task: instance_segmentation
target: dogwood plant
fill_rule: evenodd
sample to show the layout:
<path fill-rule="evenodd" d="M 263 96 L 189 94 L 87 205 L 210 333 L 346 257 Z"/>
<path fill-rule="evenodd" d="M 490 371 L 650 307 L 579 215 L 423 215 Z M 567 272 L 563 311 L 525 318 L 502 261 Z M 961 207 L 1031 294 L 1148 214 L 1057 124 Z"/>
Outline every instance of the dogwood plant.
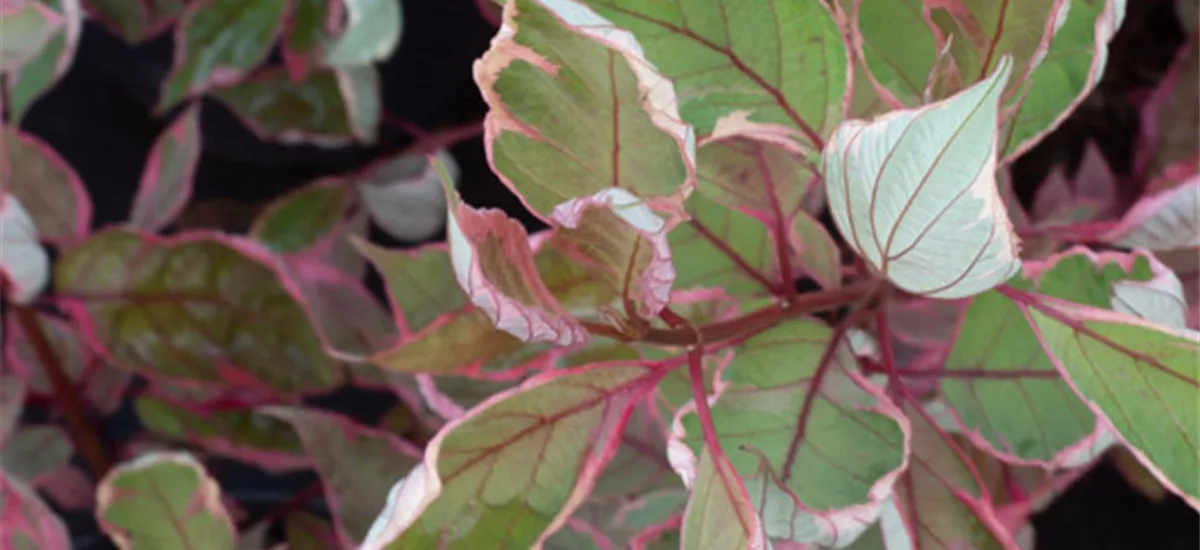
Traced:
<path fill-rule="evenodd" d="M 1 547 L 69 548 L 65 530 L 44 499 L 63 509 L 91 508 L 118 548 L 577 549 L 1030 548 L 1032 516 L 1106 453 L 1127 453 L 1129 474 L 1200 508 L 1200 382 L 1197 269 L 1200 186 L 1193 125 L 1170 116 L 1196 63 L 1195 37 L 1146 105 L 1136 169 L 1148 192 L 1126 209 L 1110 185 L 1051 177 L 1027 213 L 1011 191 L 1009 165 L 1059 125 L 1100 79 L 1125 0 L 824 0 L 672 2 L 629 0 L 506 0 L 495 37 L 472 71 L 489 109 L 482 135 L 492 171 L 548 229 L 531 233 L 507 213 L 463 202 L 443 156 L 421 161 L 424 150 L 356 174 L 318 180 L 269 204 L 245 236 L 197 229 L 164 234 L 187 202 L 201 145 L 197 103 L 180 110 L 152 151 L 128 224 L 91 233 L 87 194 L 67 164 L 39 140 L 7 126 L 1 260 L 9 309 L 0 400 Z M 212 0 L 116 20 L 130 39 L 176 24 L 177 57 L 160 99 L 162 109 L 209 93 L 262 135 L 285 142 L 370 141 L 378 114 L 370 63 L 395 48 L 399 24 L 389 2 L 293 2 Z M 276 473 L 316 470 L 329 519 L 292 507 L 271 518 L 284 524 L 282 547 L 265 538 L 270 520 L 247 525 L 205 464 L 212 458 L 236 459 Z M 45 44 L 70 43 L 71 0 L 1 4 L 0 15 L 46 35 L 0 57 L 18 85 Z M 411 195 L 445 208 L 446 243 L 393 251 L 364 240 L 365 209 L 392 232 L 406 232 L 393 206 Z M 85 426 L 85 410 L 113 411 L 132 374 L 146 380 L 133 405 L 149 435 L 114 453 Z M 377 425 L 363 425 L 304 400 L 346 386 L 392 389 L 401 403 Z M 96 481 L 66 462 L 72 446 L 56 427 L 15 422 L 24 398 L 52 395 Z M 300 85 L 341 118 L 284 117 L 269 106 Z M 243 47 L 204 46 L 215 21 L 246 35 Z M 387 310 L 361 282 L 368 262 L 387 283 Z M 242 78 L 281 40 L 286 65 Z M 47 287 L 48 261 L 37 239 L 60 249 Z M 34 450 L 64 458 L 35 467 Z"/>

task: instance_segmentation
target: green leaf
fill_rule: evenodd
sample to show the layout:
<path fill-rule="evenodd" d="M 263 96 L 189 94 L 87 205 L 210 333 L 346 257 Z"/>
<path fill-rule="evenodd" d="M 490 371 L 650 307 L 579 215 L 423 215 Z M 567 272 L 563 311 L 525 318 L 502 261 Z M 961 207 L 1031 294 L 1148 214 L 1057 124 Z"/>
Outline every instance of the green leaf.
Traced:
<path fill-rule="evenodd" d="M 1007 459 L 1056 466 L 1074 466 L 1088 462 L 1111 443 L 1091 413 L 1057 373 L 1018 306 L 994 290 L 975 297 L 964 316 L 944 364 L 948 376 L 941 379 L 942 395 L 970 431 L 975 444 Z M 1046 268 L 1036 276 L 1036 289 L 1042 294 L 1098 308 L 1112 308 L 1114 285 L 1123 280 L 1144 281 L 1152 277 L 1146 257 L 1111 253 L 1099 256 L 1079 247 L 1044 261 Z M 1008 284 L 1014 288 L 1029 289 L 1035 284 L 1027 279 L 1015 279 Z"/>
<path fill-rule="evenodd" d="M 325 146 L 342 146 L 355 139 L 366 142 L 374 139 L 375 120 L 367 126 L 368 134 L 358 134 L 359 127 L 349 102 L 357 98 L 346 98 L 340 86 L 341 78 L 337 71 L 328 69 L 309 72 L 302 81 L 296 81 L 282 68 L 276 68 L 258 74 L 254 77 L 214 91 L 211 95 L 235 113 L 260 139 L 277 141 L 288 144 L 309 143 Z"/>
<path fill-rule="evenodd" d="M 303 511 L 299 511 L 287 515 L 284 519 L 284 536 L 287 542 L 287 550 L 328 550 L 337 544 L 337 539 L 329 523 L 321 517 Z"/>
<path fill-rule="evenodd" d="M 55 284 L 62 294 L 82 298 L 73 310 L 110 361 L 124 369 L 148 375 L 187 380 L 203 385 L 251 387 L 270 392 L 288 393 L 323 390 L 338 385 L 342 376 L 335 362 L 324 354 L 322 342 L 311 325 L 305 309 L 280 276 L 279 262 L 259 246 L 233 237 L 195 233 L 167 239 L 116 229 L 96 234 L 82 246 L 64 255 L 56 265 Z"/>
<path fill-rule="evenodd" d="M 1158 479 L 1194 506 L 1200 505 L 1200 414 L 1200 402 L 1194 398 L 1200 386 L 1200 365 L 1194 360 L 1200 351 L 1200 335 L 1193 331 L 1173 329 L 1112 312 L 1039 297 L 1038 302 L 1026 310 L 1040 341 L 1059 371 L 1068 377 L 1072 387 L 1095 413 L 1105 418 L 1145 465 L 1152 469 Z"/>
<path fill-rule="evenodd" d="M 938 54 L 938 46 L 931 28 L 931 22 L 926 19 L 928 7 L 920 0 L 844 0 L 840 3 L 851 14 L 853 27 L 852 31 L 859 57 L 865 65 L 867 79 L 872 91 L 883 97 L 885 102 L 913 107 L 922 104 L 928 78 Z M 856 80 L 856 87 L 861 84 Z"/>
<path fill-rule="evenodd" d="M 389 57 L 399 42 L 402 34 L 402 14 L 399 3 L 389 0 L 343 0 L 348 13 L 348 20 L 345 30 L 328 46 L 324 62 L 332 66 L 361 66 L 384 60 Z"/>
<path fill-rule="evenodd" d="M 675 287 L 679 289 L 720 288 L 733 296 L 760 295 L 774 290 L 778 271 L 775 245 L 767 228 L 762 222 L 750 216 L 718 204 L 700 192 L 688 199 L 687 212 L 691 218 L 668 233 L 668 241 L 672 251 L 677 273 Z"/>
<path fill-rule="evenodd" d="M 744 487 L 728 461 L 715 461 L 706 448 L 701 454 L 695 469 L 689 500 L 681 528 L 681 550 L 747 550 L 764 547 L 764 528 Z"/>
<path fill-rule="evenodd" d="M 1049 24 L 1060 24 L 1042 60 L 1025 79 L 1025 86 L 1004 129 L 1001 153 L 1006 164 L 1029 150 L 1063 122 L 1099 83 L 1107 62 L 1107 46 L 1124 20 L 1126 0 L 1059 1 L 1061 12 L 1053 17 L 1061 19 L 1065 13 L 1065 21 L 1050 19 Z M 1027 12 L 1023 6 L 1009 6 L 1009 11 L 1017 13 Z M 1036 0 L 1043 4 L 1047 0 Z"/>
<path fill-rule="evenodd" d="M 652 390 L 661 372 L 645 365 L 609 363 L 537 376 L 517 389 L 501 393 L 444 428 L 427 446 L 425 461 L 392 489 L 387 505 L 361 548 L 365 550 L 438 548 L 452 550 L 486 547 L 527 548 L 542 542 L 567 519 L 592 488 L 619 441 L 631 409 Z"/>
<path fill-rule="evenodd" d="M 414 250 L 387 249 L 355 237 L 350 243 L 375 267 L 383 279 L 398 321 L 404 321 L 400 331 L 406 334 L 418 332 L 443 315 L 459 310 L 468 303 L 466 295 L 457 284 L 448 252 L 445 246 L 440 244 L 427 245 Z"/>
<path fill-rule="evenodd" d="M 63 523 L 33 489 L 19 479 L 0 469 L 0 500 L 3 504 L 4 514 L 0 515 L 0 545 L 13 550 L 54 550 L 71 548 L 71 544 L 67 529 Z"/>
<path fill-rule="evenodd" d="M 839 28 L 826 4 L 818 0 L 744 3 L 732 0 L 692 3 L 647 3 L 636 0 L 584 0 L 586 4 L 617 27 L 629 30 L 643 45 L 648 60 L 674 82 L 679 96 L 681 116 L 703 137 L 715 132 L 722 123 L 779 125 L 795 133 L 815 149 L 840 120 L 848 100 L 849 57 Z"/>
<path fill-rule="evenodd" d="M 259 214 L 250 228 L 249 236 L 276 252 L 291 253 L 303 251 L 314 246 L 333 231 L 344 219 L 353 199 L 352 188 L 337 180 L 320 180 L 300 188 L 274 201 Z"/>
<path fill-rule="evenodd" d="M 926 412 L 917 410 L 920 404 L 908 403 L 903 408 L 911 426 L 909 466 L 896 485 L 893 500 L 897 515 L 884 514 L 881 521 L 889 547 L 955 550 L 961 548 L 996 550 L 1018 547 L 1012 536 L 999 520 L 984 483 L 963 447 Z"/>
<path fill-rule="evenodd" d="M 556 14 L 548 5 L 560 6 L 561 2 L 510 0 L 505 8 L 506 25 L 516 33 L 501 33 L 475 67 L 475 76 L 490 110 L 484 125 L 490 163 L 502 180 L 516 191 L 535 214 L 547 219 L 555 208 L 569 200 L 620 187 L 643 199 L 661 204 L 661 209 L 675 210 L 694 184 L 694 140 L 690 128 L 675 117 L 674 92 L 669 84 L 646 63 L 631 36 L 606 32 L 596 18 L 578 9 Z"/>
<path fill-rule="evenodd" d="M 328 502 L 336 520 L 335 524 L 343 545 L 348 548 L 357 546 L 367 533 L 376 514 L 385 504 L 390 486 L 402 478 L 419 461 L 420 450 L 384 432 L 370 429 L 357 425 L 347 419 L 328 413 L 294 407 L 268 407 L 262 413 L 289 422 L 304 445 L 324 485 Z"/>
<path fill-rule="evenodd" d="M 865 527 L 858 519 L 876 509 L 887 494 L 903 463 L 908 429 L 898 410 L 849 370 L 855 362 L 845 341 L 832 342 L 831 330 L 813 320 L 795 320 L 777 326 L 749 339 L 734 350 L 735 356 L 724 371 L 724 384 L 711 408 L 716 433 L 739 477 L 745 481 L 750 501 L 755 503 L 768 538 L 802 543 L 845 544 Z M 695 415 L 689 414 L 678 420 L 683 429 L 682 440 L 695 456 L 703 445 L 700 425 Z"/>
<path fill-rule="evenodd" d="M 82 30 L 84 13 L 78 0 L 36 0 L 22 3 L 22 9 L 5 8 L 6 13 L 0 16 L 0 22 L 5 28 L 5 46 L 0 46 L 0 56 L 9 58 L 0 62 L 0 73 L 7 73 L 6 106 L 10 124 L 18 125 L 29 109 L 71 66 Z M 14 46 L 20 51 L 13 55 L 6 53 Z M 40 17 L 31 15 L 30 10 L 39 12 Z M 9 32 L 17 35 L 10 38 Z"/>
<path fill-rule="evenodd" d="M 115 467 L 101 482 L 97 491 L 97 518 L 103 530 L 120 548 L 131 550 L 188 550 L 198 548 L 209 550 L 233 550 L 236 545 L 236 529 L 221 501 L 221 491 L 217 484 L 192 456 L 180 453 L 155 453 Z"/>
<path fill-rule="evenodd" d="M 146 429 L 156 437 L 183 444 L 197 445 L 210 452 L 253 464 L 267 471 L 283 471 L 307 468 L 309 464 L 300 441 L 287 423 L 263 414 L 245 410 L 214 411 L 206 413 L 185 409 L 151 397 L 141 396 L 134 399 L 134 407 L 139 420 Z"/>
<path fill-rule="evenodd" d="M 1005 57 L 991 77 L 943 101 L 912 110 L 898 110 L 869 122 L 852 120 L 840 125 L 823 154 L 827 201 L 836 224 L 849 245 L 874 268 L 899 287 L 911 293 L 937 298 L 951 299 L 974 295 L 1006 281 L 1020 269 L 1017 240 L 996 186 L 996 126 L 1000 99 L 1012 65 Z"/>
<path fill-rule="evenodd" d="M 282 53 L 289 74 L 298 79 L 305 77 L 320 61 L 322 55 L 321 51 L 327 45 L 336 22 L 331 17 L 340 14 L 340 3 L 323 0 L 296 0 L 290 5 L 289 24 L 285 30 Z"/>
<path fill-rule="evenodd" d="M 162 87 L 158 105 L 158 111 L 165 111 L 186 97 L 204 92 L 219 85 L 232 83 L 265 60 L 282 28 L 287 4 L 286 0 L 213 0 L 191 3 L 175 31 L 175 62 Z"/>

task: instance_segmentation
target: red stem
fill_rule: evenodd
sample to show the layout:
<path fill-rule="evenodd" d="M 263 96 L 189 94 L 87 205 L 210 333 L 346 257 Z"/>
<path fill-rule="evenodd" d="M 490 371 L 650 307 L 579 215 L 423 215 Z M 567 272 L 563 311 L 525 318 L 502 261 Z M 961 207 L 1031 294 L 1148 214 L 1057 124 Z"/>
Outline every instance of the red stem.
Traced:
<path fill-rule="evenodd" d="M 14 306 L 16 317 L 26 338 L 30 341 L 45 373 L 52 384 L 56 406 L 64 417 L 68 430 L 79 452 L 88 464 L 96 480 L 102 479 L 112 467 L 113 463 L 108 449 L 100 435 L 89 422 L 83 400 L 57 357 L 38 320 L 36 311 L 26 306 Z"/>

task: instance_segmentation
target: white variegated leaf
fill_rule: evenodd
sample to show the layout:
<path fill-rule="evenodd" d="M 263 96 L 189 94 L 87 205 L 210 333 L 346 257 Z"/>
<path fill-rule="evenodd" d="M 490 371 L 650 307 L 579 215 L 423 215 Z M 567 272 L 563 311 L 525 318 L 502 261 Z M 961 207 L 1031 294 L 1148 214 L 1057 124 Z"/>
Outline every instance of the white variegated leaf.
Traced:
<path fill-rule="evenodd" d="M 949 299 L 971 296 L 1004 282 L 1019 271 L 1018 242 L 995 182 L 998 104 L 1011 70 L 1011 59 L 1003 58 L 990 77 L 947 99 L 915 109 L 894 111 L 871 121 L 850 120 L 840 125 L 828 142 L 823 157 L 828 202 L 834 219 L 847 242 L 865 259 L 898 287 L 918 295 Z"/>

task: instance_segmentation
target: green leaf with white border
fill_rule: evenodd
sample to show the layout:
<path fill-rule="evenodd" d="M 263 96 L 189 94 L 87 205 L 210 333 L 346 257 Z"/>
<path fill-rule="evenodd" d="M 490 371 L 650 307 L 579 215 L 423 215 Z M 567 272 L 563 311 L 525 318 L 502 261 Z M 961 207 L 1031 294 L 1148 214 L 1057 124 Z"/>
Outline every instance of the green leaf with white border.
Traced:
<path fill-rule="evenodd" d="M 13 550 L 68 550 L 72 545 L 65 525 L 35 491 L 19 479 L 0 468 L 0 501 L 3 511 L 0 515 L 0 546 Z"/>
<path fill-rule="evenodd" d="M 212 0 L 190 4 L 175 30 L 173 67 L 162 84 L 157 110 L 165 111 L 184 98 L 205 92 L 220 85 L 233 83 L 265 60 L 283 27 L 287 4 L 287 0 Z"/>
<path fill-rule="evenodd" d="M 527 548 L 541 544 L 564 523 L 590 492 L 604 467 L 616 451 L 631 409 L 654 389 L 663 368 L 644 364 L 609 363 L 541 374 L 512 390 L 498 394 L 443 428 L 427 447 L 424 461 L 393 488 L 386 505 L 360 550 L 438 548 L 452 550 L 491 547 Z"/>
<path fill-rule="evenodd" d="M 903 469 L 908 445 L 908 423 L 894 405 L 852 371 L 855 360 L 844 338 L 832 343 L 833 331 L 814 320 L 796 320 L 774 327 L 734 348 L 734 357 L 720 377 L 711 409 L 717 435 L 736 473 L 743 481 L 770 540 L 829 545 L 847 544 L 877 518 L 880 503 L 892 493 L 892 486 Z M 694 414 L 682 414 L 676 421 L 670 453 L 676 470 L 686 481 L 694 475 L 695 458 L 703 444 L 699 422 Z"/>
<path fill-rule="evenodd" d="M 199 462 L 190 455 L 182 453 L 153 453 L 117 466 L 107 474 L 98 487 L 96 515 L 102 529 L 118 547 L 124 550 L 187 550 L 197 548 L 208 550 L 233 550 L 236 546 L 236 529 L 221 500 L 221 490 Z"/>
<path fill-rule="evenodd" d="M 1038 343 L 1019 307 L 994 290 L 975 297 L 958 327 L 944 365 L 948 375 L 940 380 L 942 396 L 961 420 L 973 442 L 1010 462 L 1051 467 L 1074 467 L 1088 463 L 1115 442 L 1113 437 L 1069 388 Z M 1093 307 L 1109 309 L 1116 307 L 1118 294 L 1130 303 L 1125 307 L 1145 310 L 1155 315 L 1163 315 L 1164 287 L 1179 281 L 1150 255 L 1113 252 L 1095 254 L 1081 246 L 1026 267 L 1026 276 L 1010 281 L 1009 286 L 1025 290 L 1036 288 L 1039 293 Z M 1178 309 L 1168 317 L 1181 317 L 1183 309 Z"/>
<path fill-rule="evenodd" d="M 695 184 L 695 145 L 691 127 L 678 119 L 674 87 L 644 59 L 641 47 L 631 34 L 608 26 L 606 21 L 573 0 L 508 0 L 504 10 L 504 25 L 489 49 L 475 65 L 473 72 L 490 110 L 485 121 L 485 143 L 492 168 L 535 214 L 547 220 L 553 209 L 570 200 L 615 188 L 625 189 L 663 211 L 677 212 Z"/>
<path fill-rule="evenodd" d="M 582 0 L 617 28 L 627 29 L 643 44 L 648 59 L 676 84 L 682 117 L 703 136 L 716 132 L 721 125 L 781 127 L 815 150 L 823 137 L 839 122 L 849 103 L 850 59 L 838 24 L 824 1 L 808 0 L 781 2 L 739 2 L 735 0 L 715 0 L 711 2 L 659 4 L 630 0 Z"/>
<path fill-rule="evenodd" d="M 911 293 L 936 298 L 958 298 L 976 294 L 1004 282 L 1019 271 L 1018 243 L 996 185 L 997 109 L 1012 65 L 1004 56 L 991 77 L 943 101 L 912 110 L 895 111 L 868 122 L 854 120 L 841 124 L 832 137 L 824 153 L 825 184 L 831 213 L 845 240 L 874 268 L 899 287 Z"/>
<path fill-rule="evenodd" d="M 1200 365 L 1195 361 L 1200 349 L 1200 333 L 1185 329 L 1175 329 L 1126 315 L 1044 297 L 1024 295 L 1019 297 L 1039 340 L 1056 367 L 1068 380 L 1075 391 L 1095 413 L 1105 419 L 1139 459 L 1162 483 L 1194 507 L 1200 508 L 1200 402 L 1195 397 L 1200 385 Z"/>
<path fill-rule="evenodd" d="M 379 510 L 384 507 L 390 487 L 420 461 L 420 450 L 385 432 L 360 426 L 343 417 L 330 413 L 293 407 L 269 407 L 259 410 L 264 414 L 288 422 L 303 443 L 325 488 L 326 499 L 335 518 L 335 526 L 344 547 L 351 548 L 362 542 Z"/>

